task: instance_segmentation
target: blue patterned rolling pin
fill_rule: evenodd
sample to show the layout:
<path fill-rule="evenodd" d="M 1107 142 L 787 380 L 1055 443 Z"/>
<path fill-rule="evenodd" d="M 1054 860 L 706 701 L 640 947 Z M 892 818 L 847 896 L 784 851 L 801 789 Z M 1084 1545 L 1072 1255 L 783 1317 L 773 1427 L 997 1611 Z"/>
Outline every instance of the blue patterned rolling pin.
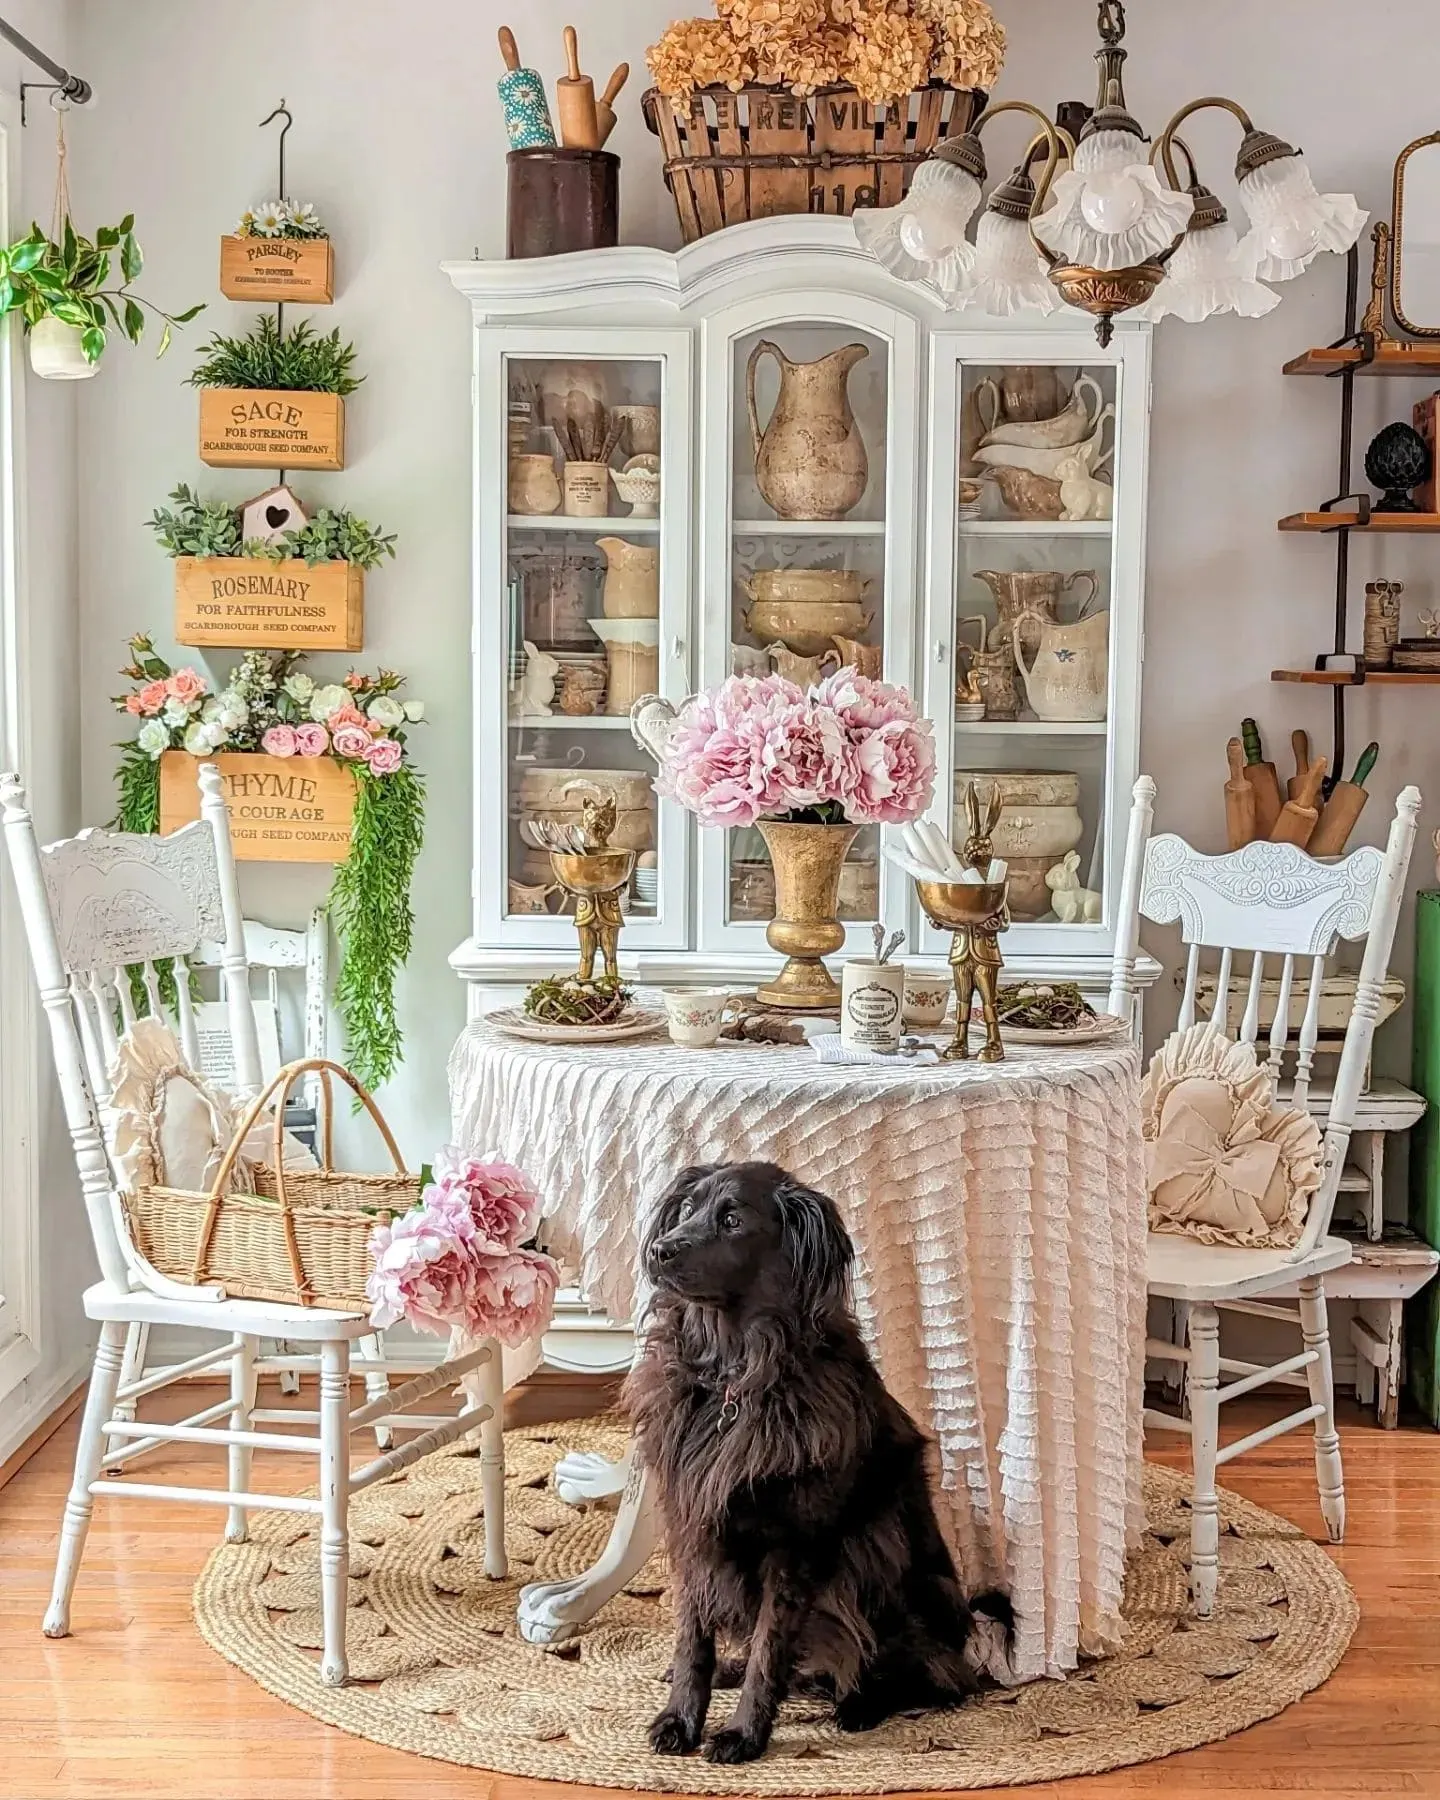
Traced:
<path fill-rule="evenodd" d="M 536 71 L 520 66 L 518 48 L 512 30 L 503 26 L 498 33 L 499 45 L 506 69 L 497 84 L 510 144 L 513 149 L 555 147 L 557 140 L 551 119 L 543 81 Z"/>

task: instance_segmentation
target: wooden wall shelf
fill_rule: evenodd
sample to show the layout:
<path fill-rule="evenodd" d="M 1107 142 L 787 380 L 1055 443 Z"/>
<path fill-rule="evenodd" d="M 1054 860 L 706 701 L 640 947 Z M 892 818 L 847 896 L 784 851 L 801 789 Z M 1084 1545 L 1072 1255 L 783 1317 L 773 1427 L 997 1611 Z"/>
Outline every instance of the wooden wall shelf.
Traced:
<path fill-rule="evenodd" d="M 1355 347 L 1310 349 L 1286 363 L 1283 370 L 1285 374 L 1327 376 L 1351 367 L 1360 376 L 1423 376 L 1430 373 L 1440 375 L 1440 343 L 1402 343 L 1387 341 L 1379 345 L 1373 362 L 1362 363 L 1360 350 Z"/>
<path fill-rule="evenodd" d="M 1333 532 L 1343 527 L 1369 533 L 1440 533 L 1440 513 L 1372 513 L 1369 524 L 1359 525 L 1357 513 L 1310 511 L 1288 515 L 1277 522 L 1280 531 Z"/>
<path fill-rule="evenodd" d="M 1356 675 L 1339 671 L 1311 670 L 1272 670 L 1270 678 L 1272 682 L 1295 683 L 1335 688 L 1377 684 L 1404 686 L 1440 685 L 1440 670 L 1420 672 L 1386 670 L 1365 672 L 1363 684 Z"/>

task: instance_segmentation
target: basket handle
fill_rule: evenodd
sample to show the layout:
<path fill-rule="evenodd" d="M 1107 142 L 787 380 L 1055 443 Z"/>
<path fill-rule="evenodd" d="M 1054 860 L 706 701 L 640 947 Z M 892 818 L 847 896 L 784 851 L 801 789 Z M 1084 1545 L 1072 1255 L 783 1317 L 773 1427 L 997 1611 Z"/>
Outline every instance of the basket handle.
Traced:
<path fill-rule="evenodd" d="M 288 1257 L 301 1304 L 310 1304 L 310 1285 L 304 1271 L 284 1176 L 284 1103 L 302 1075 L 312 1072 L 320 1073 L 324 1099 L 323 1169 L 330 1170 L 333 1156 L 333 1097 L 330 1078 L 336 1074 L 351 1088 L 374 1121 L 399 1173 L 406 1173 L 404 1161 L 391 1131 L 368 1090 L 344 1066 L 323 1058 L 304 1058 L 283 1066 L 247 1109 L 230 1142 L 213 1180 L 191 1277 L 197 1285 L 204 1281 L 209 1251 L 218 1222 L 228 1183 L 241 1148 L 272 1097 L 276 1093 L 274 1142 L 276 1197 L 280 1205 Z"/>
<path fill-rule="evenodd" d="M 768 340 L 761 340 L 752 349 L 746 365 L 746 397 L 753 456 L 758 467 L 762 436 L 758 420 L 755 395 L 755 379 L 758 363 L 762 356 L 768 354 L 774 357 L 783 377 L 786 360 L 778 346 Z"/>

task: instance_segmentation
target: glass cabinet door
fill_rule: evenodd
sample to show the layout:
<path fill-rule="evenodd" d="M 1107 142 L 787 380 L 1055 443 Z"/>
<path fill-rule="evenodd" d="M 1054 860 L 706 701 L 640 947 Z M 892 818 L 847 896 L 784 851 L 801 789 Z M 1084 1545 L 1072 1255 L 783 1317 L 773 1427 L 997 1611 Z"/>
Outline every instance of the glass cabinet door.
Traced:
<path fill-rule="evenodd" d="M 1148 346 L 1119 339 L 1108 354 L 1082 336 L 1069 351 L 1049 341 L 1008 340 L 981 351 L 937 337 L 932 368 L 934 418 L 927 710 L 936 723 L 948 773 L 931 816 L 948 820 L 957 846 L 967 835 L 966 791 L 1001 800 L 993 852 L 1007 862 L 1012 925 L 1005 952 L 1098 953 L 1111 941 L 1124 823 L 1134 776 L 1138 694 L 1144 379 L 1125 362 Z M 925 949 L 940 952 L 947 937 L 926 924 Z"/>
<path fill-rule="evenodd" d="M 631 737 L 628 717 L 632 701 L 649 692 L 680 698 L 686 690 L 685 622 L 688 592 L 689 420 L 688 333 L 506 334 L 488 380 L 489 456 L 483 430 L 478 472 L 481 586 L 477 660 L 481 730 L 476 796 L 483 930 L 504 942 L 550 947 L 574 941 L 573 899 L 555 884 L 546 839 L 579 825 L 586 802 L 615 803 L 612 846 L 636 852 L 634 872 L 621 901 L 626 920 L 620 946 L 686 946 L 685 820 L 656 802 L 653 764 Z"/>
<path fill-rule="evenodd" d="M 846 663 L 869 675 L 910 683 L 913 639 L 913 517 L 916 462 L 918 360 L 914 323 L 884 307 L 850 299 L 844 319 L 834 317 L 834 302 L 788 295 L 786 316 L 751 304 L 710 322 L 704 383 L 705 448 L 701 556 L 705 685 L 731 674 L 780 674 L 806 688 Z M 751 827 L 700 833 L 702 943 L 763 951 L 763 929 L 774 915 L 775 879 L 761 832 Z M 904 909 L 904 895 L 880 857 L 879 829 L 865 826 L 855 840 L 842 874 L 838 915 L 858 944 L 867 923 Z"/>

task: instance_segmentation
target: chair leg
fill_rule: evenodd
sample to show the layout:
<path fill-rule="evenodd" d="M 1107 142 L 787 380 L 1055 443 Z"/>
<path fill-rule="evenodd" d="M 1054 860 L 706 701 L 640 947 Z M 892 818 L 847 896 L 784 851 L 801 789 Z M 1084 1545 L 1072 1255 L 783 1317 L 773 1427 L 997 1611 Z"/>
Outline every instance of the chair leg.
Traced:
<path fill-rule="evenodd" d="M 349 1674 L 346 1653 L 346 1614 L 349 1566 L 348 1521 L 350 1468 L 349 1453 L 349 1345 L 347 1341 L 322 1341 L 320 1384 L 320 1462 L 321 1540 L 320 1551 L 323 1639 L 321 1675 L 325 1685 L 343 1686 Z"/>
<path fill-rule="evenodd" d="M 1334 1413 L 1333 1369 L 1328 1329 L 1328 1315 L 1322 1277 L 1314 1276 L 1300 1283 L 1299 1308 L 1305 1349 L 1317 1352 L 1317 1360 L 1306 1368 L 1311 1402 L 1325 1409 L 1315 1418 L 1315 1458 L 1320 1507 L 1330 1541 L 1343 1542 L 1345 1523 L 1345 1506 L 1341 1454 Z"/>
<path fill-rule="evenodd" d="M 505 1544 L 505 1460 L 503 1434 L 503 1363 L 500 1343 L 491 1340 L 490 1357 L 478 1370 L 482 1401 L 491 1408 L 491 1415 L 480 1427 L 486 1575 L 495 1579 L 505 1578 L 509 1570 Z"/>
<path fill-rule="evenodd" d="M 110 1320 L 102 1325 L 83 1414 L 71 1486 L 64 1511 L 51 1599 L 43 1621 L 44 1634 L 55 1639 L 69 1635 L 70 1604 L 94 1507 L 90 1486 L 98 1479 L 106 1442 L 102 1428 L 111 1420 L 127 1338 L 126 1325 Z"/>
<path fill-rule="evenodd" d="M 229 1415 L 229 1425 L 231 1430 L 249 1430 L 256 1397 L 257 1379 L 255 1359 L 259 1352 L 259 1338 L 241 1335 L 235 1339 L 235 1354 L 231 1364 L 231 1387 L 232 1409 Z M 228 1452 L 229 1486 L 234 1493 L 248 1491 L 250 1487 L 252 1452 L 249 1446 L 231 1445 Z M 225 1540 L 230 1543 L 244 1543 L 248 1537 L 248 1522 L 245 1507 L 231 1506 L 227 1511 Z"/>
<path fill-rule="evenodd" d="M 388 1392 L 390 1383 L 384 1370 L 366 1371 L 364 1385 L 367 1402 L 384 1397 Z M 379 1361 L 383 1359 L 383 1338 L 377 1332 L 358 1340 L 362 1355 L 368 1360 Z M 393 1432 L 390 1426 L 378 1423 L 373 1430 L 377 1447 L 382 1453 L 391 1448 L 393 1441 Z"/>
<path fill-rule="evenodd" d="M 143 1378 L 148 1350 L 149 1324 L 134 1321 L 127 1328 L 126 1339 L 118 1384 L 122 1387 Z M 118 1401 L 114 1408 L 114 1417 L 117 1421 L 134 1422 L 138 1403 L 131 1401 Z M 121 1472 L 116 1469 L 110 1472 L 117 1475 Z"/>
<path fill-rule="evenodd" d="M 1215 1306 L 1196 1303 L 1189 1307 L 1190 1360 L 1188 1369 L 1193 1471 L 1191 1505 L 1192 1513 L 1191 1580 L 1194 1608 L 1199 1617 L 1211 1616 L 1218 1586 L 1219 1514 L 1216 1475 L 1219 1423 L 1219 1317 Z"/>

